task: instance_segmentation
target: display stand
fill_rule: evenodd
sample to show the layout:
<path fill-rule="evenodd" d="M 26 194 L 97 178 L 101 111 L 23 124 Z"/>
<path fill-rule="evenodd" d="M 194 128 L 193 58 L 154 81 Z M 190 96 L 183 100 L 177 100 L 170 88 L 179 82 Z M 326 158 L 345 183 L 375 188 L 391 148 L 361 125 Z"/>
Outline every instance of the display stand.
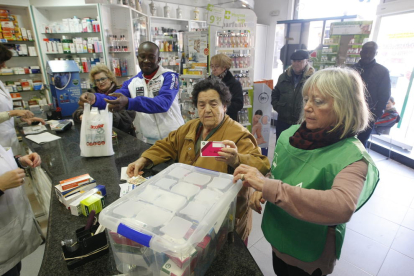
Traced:
<path fill-rule="evenodd" d="M 222 14 L 226 16 L 221 17 L 220 13 L 222 9 L 210 5 L 207 9 L 209 12 L 210 24 L 209 28 L 210 38 L 210 52 L 213 55 L 221 53 L 228 55 L 232 60 L 232 67 L 230 70 L 236 79 L 238 79 L 242 85 L 245 99 L 245 104 L 243 108 L 239 113 L 239 122 L 251 131 L 252 113 L 252 104 L 248 101 L 249 97 L 248 94 L 250 90 L 253 94 L 253 87 L 255 44 L 256 29 L 257 17 L 253 11 L 245 9 L 227 9 Z"/>
<path fill-rule="evenodd" d="M 30 37 L 20 38 L 26 40 L 4 39 L 0 39 L 0 42 L 8 48 L 12 49 L 13 57 L 5 63 L 8 68 L 17 68 L 15 67 L 28 68 L 34 66 L 41 68 L 32 71 L 36 73 L 24 72 L 12 72 L 7 75 L 0 74 L 0 79 L 8 89 L 13 99 L 13 105 L 17 108 L 22 108 L 26 106 L 28 101 L 32 99 L 44 99 L 43 104 L 50 103 L 50 99 L 44 89 L 45 79 L 42 74 L 43 72 L 39 54 L 38 47 L 33 26 L 31 19 L 29 8 L 27 7 L 8 5 L 0 5 L 0 9 L 4 9 L 9 10 L 11 15 L 14 15 L 18 24 L 20 29 L 26 29 L 26 36 L 28 31 L 30 31 Z M 33 86 L 29 89 L 23 87 L 22 81 L 30 80 L 34 83 L 39 83 L 39 85 Z M 22 52 L 18 53 L 18 48 L 22 45 L 26 49 L 23 54 Z"/>
<path fill-rule="evenodd" d="M 359 61 L 360 57 L 360 52 L 365 41 L 368 41 L 372 26 L 372 21 L 348 21 L 346 22 L 335 22 L 331 24 L 330 31 L 330 37 L 325 39 L 323 44 L 318 47 L 315 52 L 311 54 L 310 60 L 313 62 L 313 66 L 316 70 L 339 66 L 351 66 Z"/>

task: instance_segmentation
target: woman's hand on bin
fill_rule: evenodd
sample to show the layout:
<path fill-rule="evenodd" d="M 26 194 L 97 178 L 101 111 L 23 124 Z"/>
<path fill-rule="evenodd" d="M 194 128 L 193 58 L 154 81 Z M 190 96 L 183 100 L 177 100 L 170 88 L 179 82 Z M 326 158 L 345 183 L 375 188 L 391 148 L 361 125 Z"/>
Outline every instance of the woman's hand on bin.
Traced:
<path fill-rule="evenodd" d="M 256 168 L 244 164 L 240 164 L 235 170 L 233 175 L 234 177 L 233 182 L 236 183 L 239 179 L 242 180 L 243 185 L 247 187 L 251 187 L 258 191 L 262 191 L 266 179 L 260 171 Z"/>

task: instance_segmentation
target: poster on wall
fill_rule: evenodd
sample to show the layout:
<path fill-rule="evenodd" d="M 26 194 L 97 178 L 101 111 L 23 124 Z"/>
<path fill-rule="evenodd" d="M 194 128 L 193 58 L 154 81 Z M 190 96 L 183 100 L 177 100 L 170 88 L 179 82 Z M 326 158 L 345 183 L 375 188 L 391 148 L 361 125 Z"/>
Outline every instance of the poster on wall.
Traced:
<path fill-rule="evenodd" d="M 272 107 L 271 103 L 271 94 L 272 90 L 264 83 L 254 83 L 254 92 L 252 124 L 252 134 L 256 139 L 259 147 L 264 148 L 268 148 L 269 144 L 270 134 L 270 128 Z"/>
<path fill-rule="evenodd" d="M 188 41 L 187 46 L 188 44 L 189 60 L 198 63 L 206 63 L 207 65 L 208 51 L 208 39 L 207 34 L 192 34 L 187 37 Z"/>
<path fill-rule="evenodd" d="M 359 34 L 364 35 L 369 35 L 371 31 L 373 21 L 349 21 L 345 22 L 336 22 L 331 24 L 331 28 L 330 33 L 332 35 L 357 35 Z"/>

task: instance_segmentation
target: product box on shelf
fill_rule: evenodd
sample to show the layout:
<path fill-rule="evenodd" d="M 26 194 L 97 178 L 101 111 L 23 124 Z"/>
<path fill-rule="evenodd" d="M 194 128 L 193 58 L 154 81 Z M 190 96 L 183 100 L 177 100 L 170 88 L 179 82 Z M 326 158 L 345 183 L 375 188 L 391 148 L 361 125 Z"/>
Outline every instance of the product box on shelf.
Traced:
<path fill-rule="evenodd" d="M 234 223 L 237 194 L 242 186 L 240 180 L 234 185 L 230 175 L 183 164 L 173 164 L 132 191 L 105 208 L 99 216 L 99 222 L 108 229 L 112 250 L 118 270 L 123 273 L 139 272 L 139 275 L 204 275 L 218 253 L 226 241 L 227 234 L 234 230 Z"/>

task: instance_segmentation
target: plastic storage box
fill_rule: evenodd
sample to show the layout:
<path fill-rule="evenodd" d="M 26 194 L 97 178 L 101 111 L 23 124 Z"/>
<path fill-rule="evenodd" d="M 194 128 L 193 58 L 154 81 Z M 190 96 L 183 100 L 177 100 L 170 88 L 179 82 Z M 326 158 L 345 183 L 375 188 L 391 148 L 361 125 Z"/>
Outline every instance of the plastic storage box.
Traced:
<path fill-rule="evenodd" d="M 242 186 L 241 181 L 232 184 L 233 175 L 208 170 L 183 164 L 173 164 L 128 194 L 109 205 L 102 211 L 99 217 L 99 222 L 108 229 L 110 242 L 118 270 L 123 273 L 131 275 L 174 275 L 178 276 L 189 275 L 204 275 L 219 251 L 226 241 L 228 233 L 234 229 L 235 214 L 237 195 Z"/>

